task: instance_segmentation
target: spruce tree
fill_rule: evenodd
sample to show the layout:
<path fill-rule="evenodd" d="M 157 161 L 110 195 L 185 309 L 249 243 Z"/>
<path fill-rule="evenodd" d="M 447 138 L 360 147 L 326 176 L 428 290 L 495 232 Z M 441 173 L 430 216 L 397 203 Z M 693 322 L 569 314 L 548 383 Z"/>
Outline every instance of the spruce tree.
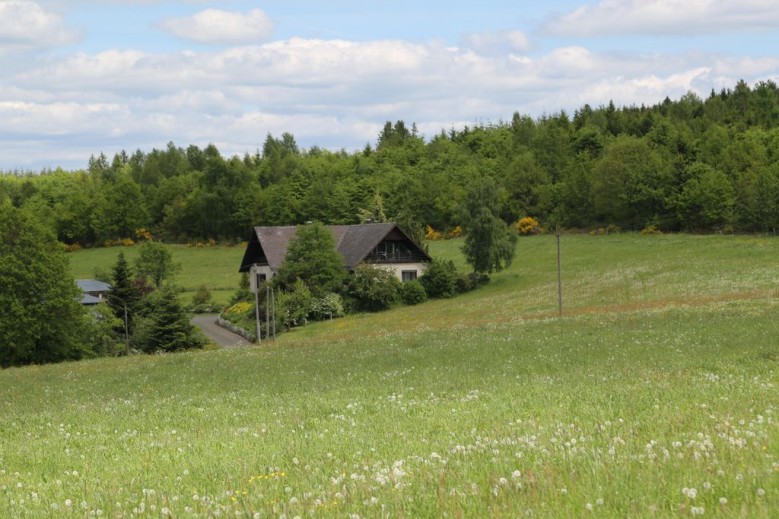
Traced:
<path fill-rule="evenodd" d="M 112 270 L 112 277 L 111 275 L 112 287 L 107 298 L 107 303 L 111 308 L 117 318 L 121 320 L 122 326 L 116 331 L 124 336 L 132 334 L 134 318 L 141 298 L 141 294 L 136 285 L 132 275 L 132 271 L 125 257 L 124 252 L 120 252 L 117 258 L 117 261 Z"/>
<path fill-rule="evenodd" d="M 202 347 L 203 343 L 190 322 L 188 314 L 179 300 L 175 287 L 167 285 L 150 296 L 147 315 L 138 326 L 138 332 L 134 338 L 136 346 L 147 353 L 168 352 Z"/>

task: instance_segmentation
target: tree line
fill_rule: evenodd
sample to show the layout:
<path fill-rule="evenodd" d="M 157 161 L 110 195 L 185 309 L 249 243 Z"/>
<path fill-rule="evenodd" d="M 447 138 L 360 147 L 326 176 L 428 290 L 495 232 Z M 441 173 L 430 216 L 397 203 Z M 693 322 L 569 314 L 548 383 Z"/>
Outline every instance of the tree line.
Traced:
<path fill-rule="evenodd" d="M 535 119 L 515 112 L 510 121 L 445 130 L 426 138 L 402 121 L 386 123 L 374 144 L 356 152 L 330 151 L 316 147 L 300 150 L 292 134 L 267 135 L 260 150 L 244 156 L 223 157 L 215 145 L 179 147 L 171 143 L 164 149 L 118 153 L 110 160 L 103 154 L 91 157 L 85 170 L 0 174 L 0 198 L 30 210 L 64 243 L 92 246 L 123 238 L 133 239 L 140 229 L 147 229 L 160 239 L 177 242 L 209 239 L 242 241 L 254 225 L 294 225 L 316 220 L 330 224 L 356 223 L 379 193 L 387 214 L 420 227 L 448 230 L 460 225 L 460 209 L 471 187 L 491 178 L 501 192 L 496 214 L 508 224 L 524 216 L 533 216 L 547 228 L 593 228 L 609 226 L 637 230 L 654 224 L 659 230 L 701 232 L 772 232 L 779 222 L 779 87 L 770 80 L 750 86 L 741 80 L 732 88 L 712 93 L 704 99 L 692 93 L 651 106 L 583 106 L 572 114 L 560 112 Z"/>

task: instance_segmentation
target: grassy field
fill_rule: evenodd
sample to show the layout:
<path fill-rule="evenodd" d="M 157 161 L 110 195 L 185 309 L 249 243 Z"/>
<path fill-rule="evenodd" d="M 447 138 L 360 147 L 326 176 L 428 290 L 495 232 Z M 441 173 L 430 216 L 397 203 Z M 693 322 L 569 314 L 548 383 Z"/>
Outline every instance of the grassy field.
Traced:
<path fill-rule="evenodd" d="M 617 235 L 608 237 L 568 236 L 563 237 L 565 318 L 557 319 L 556 245 L 549 235 L 520 240 L 516 262 L 487 286 L 458 298 L 316 324 L 280 336 L 271 347 L 111 359 L 1 371 L 0 381 L 0 517 L 204 517 L 223 516 L 266 517 L 691 517 L 779 517 L 779 240 L 769 238 Z M 457 256 L 458 242 L 433 243 L 433 255 Z M 224 256 L 212 266 L 214 276 L 236 251 L 205 249 Z"/>
<path fill-rule="evenodd" d="M 180 267 L 175 276 L 175 282 L 185 290 L 182 296 L 185 300 L 190 299 L 201 285 L 206 285 L 217 303 L 225 304 L 236 291 L 240 280 L 238 270 L 244 251 L 243 247 L 214 246 L 210 247 L 196 247 L 181 245 L 170 245 L 174 262 Z M 67 255 L 71 260 L 71 269 L 76 279 L 95 277 L 96 268 L 110 274 L 120 252 L 124 252 L 129 264 L 133 265 L 138 253 L 138 246 L 120 247 L 85 249 Z"/>

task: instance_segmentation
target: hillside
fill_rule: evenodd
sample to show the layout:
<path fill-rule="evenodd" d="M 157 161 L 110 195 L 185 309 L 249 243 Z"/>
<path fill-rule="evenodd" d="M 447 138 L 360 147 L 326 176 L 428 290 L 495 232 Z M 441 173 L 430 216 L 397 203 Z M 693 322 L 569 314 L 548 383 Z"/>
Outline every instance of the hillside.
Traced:
<path fill-rule="evenodd" d="M 236 514 L 389 517 L 487 516 L 582 517 L 673 517 L 703 514 L 716 517 L 775 517 L 779 511 L 779 392 L 779 318 L 779 274 L 776 269 L 779 239 L 733 236 L 622 236 L 563 236 L 563 270 L 566 316 L 558 320 L 555 237 L 541 236 L 521 240 L 514 265 L 483 288 L 456 298 L 319 323 L 283 335 L 270 347 L 110 359 L 0 371 L 0 516 L 208 516 Z M 433 255 L 456 256 L 457 241 L 433 243 Z"/>

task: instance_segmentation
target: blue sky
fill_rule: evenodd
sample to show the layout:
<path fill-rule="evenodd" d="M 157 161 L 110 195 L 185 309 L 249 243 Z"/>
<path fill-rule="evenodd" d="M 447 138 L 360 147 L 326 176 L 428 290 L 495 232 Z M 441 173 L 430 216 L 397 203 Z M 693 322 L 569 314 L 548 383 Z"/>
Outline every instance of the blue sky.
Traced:
<path fill-rule="evenodd" d="M 736 81 L 779 81 L 779 11 L 774 0 L 613 0 L 529 2 L 397 1 L 391 2 L 339 0 L 324 2 L 293 0 L 208 2 L 199 0 L 0 0 L 0 170 L 84 167 L 91 153 L 160 149 L 171 141 L 180 146 L 216 144 L 224 155 L 254 153 L 268 133 L 293 132 L 300 146 L 354 150 L 374 141 L 385 120 L 413 122 L 428 136 L 451 127 L 508 120 L 515 111 L 536 117 L 589 104 L 651 104 L 692 91 L 704 97 L 712 90 L 735 86 Z"/>

